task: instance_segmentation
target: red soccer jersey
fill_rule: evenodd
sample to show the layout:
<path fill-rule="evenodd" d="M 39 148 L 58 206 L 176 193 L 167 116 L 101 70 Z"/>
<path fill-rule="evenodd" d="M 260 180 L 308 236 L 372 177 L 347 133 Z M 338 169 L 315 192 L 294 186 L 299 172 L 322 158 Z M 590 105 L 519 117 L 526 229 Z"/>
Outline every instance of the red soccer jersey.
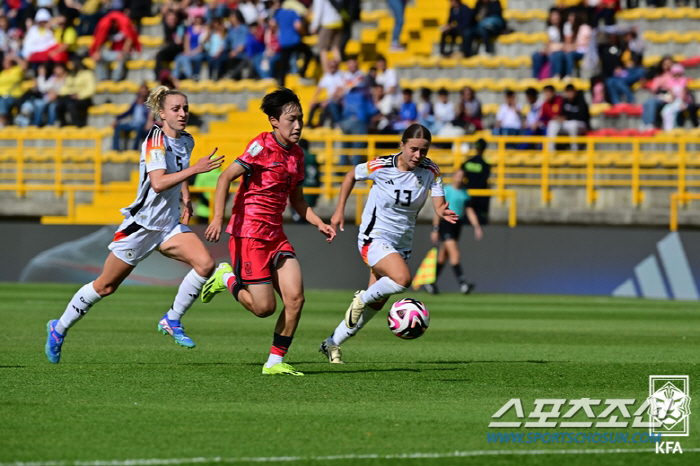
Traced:
<path fill-rule="evenodd" d="M 247 170 L 236 195 L 232 210 L 232 216 L 226 231 L 234 236 L 256 238 L 264 240 L 272 240 L 284 235 L 282 227 L 283 215 L 291 191 L 304 180 L 304 155 L 302 150 L 296 143 L 287 149 L 280 144 L 272 133 L 263 132 L 251 141 L 245 151 L 234 163 L 239 163 Z"/>

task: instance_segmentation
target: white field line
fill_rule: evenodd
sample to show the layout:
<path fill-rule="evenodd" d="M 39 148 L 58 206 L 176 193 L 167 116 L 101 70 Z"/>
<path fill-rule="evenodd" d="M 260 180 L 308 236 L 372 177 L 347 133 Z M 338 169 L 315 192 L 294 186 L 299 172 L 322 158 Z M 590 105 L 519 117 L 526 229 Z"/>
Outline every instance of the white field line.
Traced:
<path fill-rule="evenodd" d="M 207 457 L 185 458 L 164 458 L 113 460 L 76 461 L 50 461 L 28 462 L 0 463 L 0 466 L 137 466 L 142 465 L 153 466 L 180 465 L 206 463 L 220 463 L 224 464 L 247 463 L 290 463 L 304 461 L 315 461 L 322 462 L 346 460 L 362 460 L 389 459 L 393 460 L 410 459 L 433 459 L 463 457 L 492 456 L 563 455 L 609 454 L 630 453 L 655 453 L 654 449 L 572 449 L 568 450 L 490 450 L 458 451 L 443 453 L 421 453 L 399 454 L 356 454 L 321 456 L 290 456 L 268 457 Z M 683 453 L 692 452 L 700 452 L 700 448 L 683 449 Z"/>

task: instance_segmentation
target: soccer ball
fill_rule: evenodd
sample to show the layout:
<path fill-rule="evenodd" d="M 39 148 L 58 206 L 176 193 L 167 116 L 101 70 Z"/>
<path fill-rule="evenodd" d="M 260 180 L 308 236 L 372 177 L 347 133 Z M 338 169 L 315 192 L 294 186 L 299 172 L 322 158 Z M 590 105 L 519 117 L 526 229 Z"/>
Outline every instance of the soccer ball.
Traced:
<path fill-rule="evenodd" d="M 388 324 L 391 331 L 400 338 L 405 339 L 414 339 L 420 337 L 425 332 L 429 325 L 429 312 L 426 306 L 421 302 L 415 299 L 409 298 L 405 298 L 393 304 L 388 313 Z"/>

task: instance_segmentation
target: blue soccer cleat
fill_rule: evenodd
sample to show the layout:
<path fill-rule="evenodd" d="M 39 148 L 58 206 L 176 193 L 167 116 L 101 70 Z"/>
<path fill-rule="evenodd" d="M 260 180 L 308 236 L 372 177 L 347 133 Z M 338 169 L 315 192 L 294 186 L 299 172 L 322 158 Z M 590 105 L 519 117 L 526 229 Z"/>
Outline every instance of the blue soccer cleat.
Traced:
<path fill-rule="evenodd" d="M 55 330 L 55 327 L 58 322 L 58 319 L 54 320 L 50 320 L 47 324 L 47 341 L 45 347 L 45 353 L 50 362 L 54 364 L 59 363 L 61 355 L 61 349 L 65 335 L 62 335 Z"/>
<path fill-rule="evenodd" d="M 169 335 L 172 336 L 177 344 L 190 349 L 196 346 L 194 342 L 184 333 L 184 329 L 180 322 L 181 321 L 175 321 L 168 319 L 166 313 L 158 324 L 158 330 L 165 335 Z"/>

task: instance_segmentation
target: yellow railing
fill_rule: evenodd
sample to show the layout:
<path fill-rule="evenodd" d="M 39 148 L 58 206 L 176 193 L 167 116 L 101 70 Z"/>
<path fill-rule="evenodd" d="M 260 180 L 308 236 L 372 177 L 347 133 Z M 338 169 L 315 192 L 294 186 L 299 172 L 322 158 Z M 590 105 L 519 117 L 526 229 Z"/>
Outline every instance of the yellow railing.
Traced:
<path fill-rule="evenodd" d="M 700 187 L 700 136 L 686 133 L 643 137 L 561 137 L 554 139 L 543 137 L 504 137 L 484 136 L 489 143 L 486 155 L 492 166 L 490 181 L 497 199 L 502 202 L 508 198 L 507 190 L 520 187 L 536 188 L 540 193 L 541 204 L 548 205 L 552 199 L 552 189 L 558 187 L 578 187 L 585 190 L 587 206 L 593 206 L 601 188 L 629 189 L 631 206 L 639 206 L 644 198 L 645 191 L 654 188 L 666 188 L 682 194 Z M 101 150 L 104 134 L 69 131 L 37 131 L 3 133 L 0 137 L 0 190 L 14 191 L 19 198 L 29 191 L 53 191 L 56 197 L 81 191 L 103 192 L 116 189 L 102 182 L 105 158 Z M 336 196 L 341 180 L 352 165 L 339 165 L 342 156 L 358 156 L 361 161 L 398 151 L 398 136 L 361 135 L 348 136 L 329 132 L 309 132 L 307 139 L 318 158 L 320 187 L 312 190 L 329 200 Z M 479 135 L 454 138 L 434 138 L 429 156 L 440 166 L 447 182 L 455 170 L 474 152 L 471 148 Z M 249 138 L 226 135 L 203 134 L 198 136 L 192 163 L 218 146 L 220 154 L 226 154 L 228 164 L 244 151 Z M 576 151 L 562 146 L 572 143 L 579 145 Z M 69 208 L 74 209 L 74 198 L 68 198 Z M 679 198 L 679 202 L 687 202 L 686 198 Z"/>
<path fill-rule="evenodd" d="M 700 200 L 700 193 L 693 193 L 685 192 L 683 193 L 672 193 L 670 196 L 670 222 L 669 226 L 671 231 L 678 231 L 678 210 L 680 204 L 685 204 L 691 200 Z"/>

